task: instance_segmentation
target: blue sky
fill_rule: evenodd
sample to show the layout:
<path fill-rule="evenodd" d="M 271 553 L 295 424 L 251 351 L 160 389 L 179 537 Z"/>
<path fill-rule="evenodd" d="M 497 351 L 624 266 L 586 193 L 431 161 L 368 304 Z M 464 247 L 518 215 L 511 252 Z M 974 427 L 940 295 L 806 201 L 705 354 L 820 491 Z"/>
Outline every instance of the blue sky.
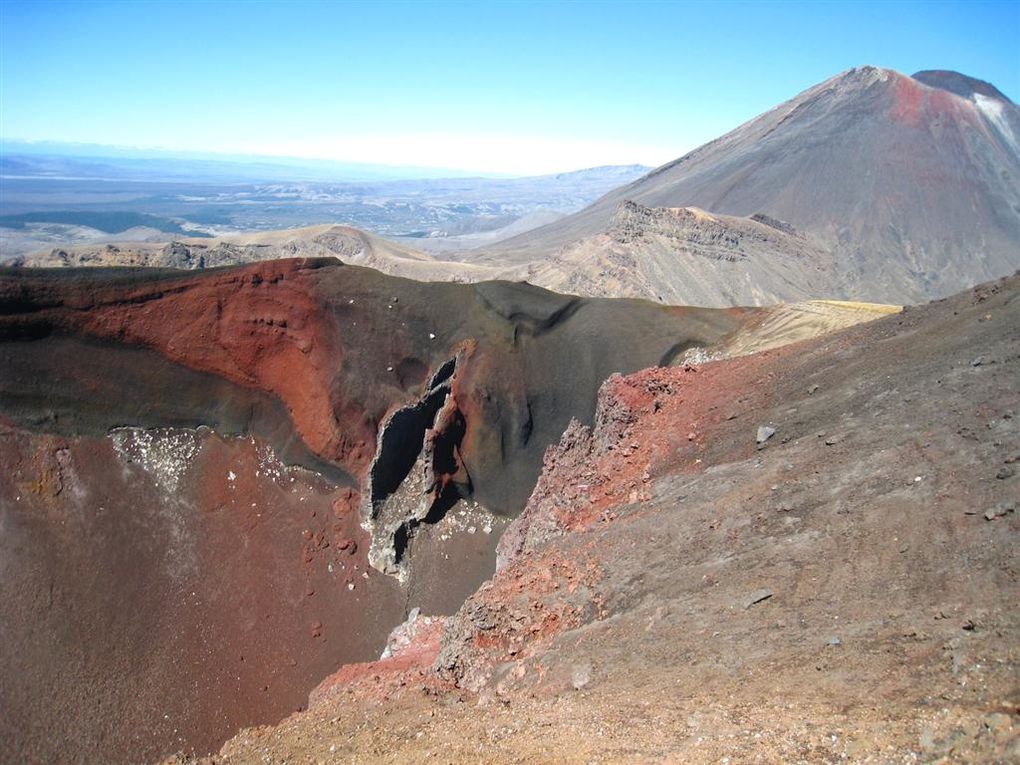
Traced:
<path fill-rule="evenodd" d="M 598 164 L 666 162 L 824 79 L 854 65 L 873 64 L 911 73 L 924 68 L 955 69 L 992 82 L 1012 98 L 1020 99 L 1020 3 L 1016 2 L 539 3 L 91 2 L 0 2 L 0 138 L 50 140 L 183 150 L 312 157 L 522 174 L 559 171 Z"/>

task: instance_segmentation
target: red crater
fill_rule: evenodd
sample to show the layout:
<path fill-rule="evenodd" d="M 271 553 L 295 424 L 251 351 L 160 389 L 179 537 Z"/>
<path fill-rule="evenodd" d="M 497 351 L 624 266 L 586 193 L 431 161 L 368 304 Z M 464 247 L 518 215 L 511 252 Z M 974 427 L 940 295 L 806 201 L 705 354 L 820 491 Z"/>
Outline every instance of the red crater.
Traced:
<path fill-rule="evenodd" d="M 67 744 L 51 735 L 59 726 L 89 761 L 134 762 L 183 751 L 209 752 L 242 727 L 275 721 L 304 704 L 309 692 L 339 666 L 378 658 L 390 631 L 418 606 L 428 615 L 452 614 L 493 570 L 498 533 L 523 507 L 541 467 L 542 454 L 574 418 L 591 421 L 599 385 L 614 372 L 630 372 L 675 358 L 679 349 L 713 345 L 739 330 L 753 314 L 709 309 L 673 310 L 638 301 L 584 300 L 514 283 L 455 284 L 418 283 L 329 260 L 294 259 L 187 274 L 136 269 L 52 270 L 0 269 L 0 455 L 7 470 L 0 477 L 1 624 L 0 684 L 25 703 L 0 721 L 0 740 L 16 742 L 18 760 L 67 760 Z M 577 615 L 552 612 L 536 616 L 535 628 L 552 633 Z M 386 665 L 402 674 L 429 660 L 430 654 Z"/>

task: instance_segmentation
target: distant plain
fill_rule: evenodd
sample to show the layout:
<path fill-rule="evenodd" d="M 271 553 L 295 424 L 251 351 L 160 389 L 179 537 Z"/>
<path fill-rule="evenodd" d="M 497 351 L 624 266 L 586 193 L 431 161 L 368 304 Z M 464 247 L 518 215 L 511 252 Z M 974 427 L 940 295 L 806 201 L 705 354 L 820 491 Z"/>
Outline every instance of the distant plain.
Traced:
<path fill-rule="evenodd" d="M 481 244 L 549 223 L 590 203 L 607 192 L 644 174 L 650 169 L 639 165 L 601 167 L 552 175 L 523 178 L 467 177 L 413 177 L 420 169 L 379 167 L 373 174 L 361 166 L 300 165 L 247 162 L 213 162 L 171 158 L 143 160 L 121 157 L 15 154 L 8 147 L 0 158 L 0 261 L 58 246 L 111 241 L 165 241 L 174 237 L 216 236 L 244 231 L 264 231 L 330 223 L 349 224 L 389 238 L 414 240 L 421 249 L 450 251 Z M 323 180 L 330 171 L 337 175 L 336 180 Z M 393 178 L 403 172 L 407 179 Z"/>

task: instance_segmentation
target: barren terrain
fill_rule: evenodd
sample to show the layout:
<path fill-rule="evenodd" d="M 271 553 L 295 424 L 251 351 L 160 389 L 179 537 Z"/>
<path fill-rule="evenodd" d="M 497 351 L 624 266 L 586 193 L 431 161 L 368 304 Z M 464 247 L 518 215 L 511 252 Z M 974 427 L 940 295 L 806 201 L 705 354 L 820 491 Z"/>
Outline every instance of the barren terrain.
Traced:
<path fill-rule="evenodd" d="M 497 540 L 527 500 L 541 469 L 544 448 L 558 440 L 572 418 L 591 423 L 601 382 L 616 372 L 726 357 L 810 337 L 894 311 L 892 307 L 811 303 L 760 309 L 693 309 L 632 300 L 586 300 L 501 281 L 467 285 L 412 282 L 330 259 L 294 259 L 208 269 L 6 269 L 0 276 L 0 454 L 10 470 L 0 477 L 0 522 L 4 524 L 0 676 L 4 697 L 24 699 L 0 724 L 0 738 L 18 761 L 137 761 L 177 751 L 211 751 L 240 727 L 274 721 L 305 704 L 310 690 L 337 667 L 377 656 L 390 629 L 414 612 L 451 615 L 494 569 Z M 83 703 L 99 694 L 102 706 Z"/>
<path fill-rule="evenodd" d="M 835 334 L 747 357 L 612 377 L 602 388 L 593 428 L 574 424 L 546 455 L 544 471 L 524 511 L 500 541 L 499 570 L 441 628 L 425 621 L 395 657 L 345 669 L 313 695 L 310 708 L 273 727 L 244 730 L 205 762 L 773 762 L 1013 762 L 1020 758 L 1018 519 L 1020 276 L 954 297 Z"/>

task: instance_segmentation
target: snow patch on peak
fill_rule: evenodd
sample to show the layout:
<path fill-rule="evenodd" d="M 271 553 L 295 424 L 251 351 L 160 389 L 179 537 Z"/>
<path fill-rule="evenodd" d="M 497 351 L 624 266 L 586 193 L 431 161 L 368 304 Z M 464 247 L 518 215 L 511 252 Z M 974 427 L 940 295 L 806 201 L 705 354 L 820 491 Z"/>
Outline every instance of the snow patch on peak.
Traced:
<path fill-rule="evenodd" d="M 1020 153 L 1020 141 L 1013 131 L 1005 114 L 1005 104 L 997 99 L 978 93 L 973 93 L 973 99 L 978 109 L 1003 137 L 1007 143 L 1015 152 Z"/>

